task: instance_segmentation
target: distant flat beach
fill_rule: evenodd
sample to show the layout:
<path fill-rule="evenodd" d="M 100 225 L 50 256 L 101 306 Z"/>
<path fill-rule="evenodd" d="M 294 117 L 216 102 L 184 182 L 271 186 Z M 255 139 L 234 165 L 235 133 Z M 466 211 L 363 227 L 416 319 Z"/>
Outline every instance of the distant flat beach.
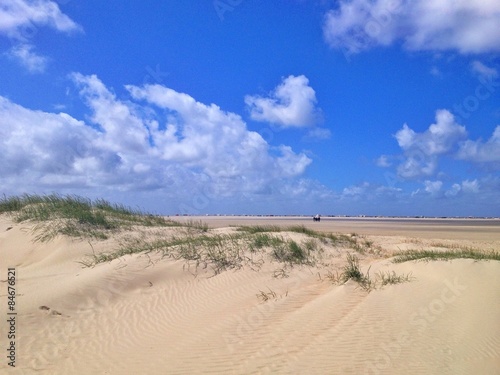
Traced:
<path fill-rule="evenodd" d="M 405 236 L 431 239 L 436 238 L 455 240 L 463 239 L 467 240 L 500 241 L 500 219 L 481 219 L 459 218 L 455 219 L 429 218 L 384 218 L 350 217 L 322 217 L 320 222 L 313 222 L 312 217 L 294 216 L 277 216 L 273 217 L 265 216 L 179 216 L 170 218 L 183 222 L 191 220 L 200 220 L 207 223 L 210 227 L 217 228 L 241 225 L 276 225 L 280 226 L 303 225 L 308 228 L 328 232 L 349 233 L 353 232 L 366 235 Z"/>

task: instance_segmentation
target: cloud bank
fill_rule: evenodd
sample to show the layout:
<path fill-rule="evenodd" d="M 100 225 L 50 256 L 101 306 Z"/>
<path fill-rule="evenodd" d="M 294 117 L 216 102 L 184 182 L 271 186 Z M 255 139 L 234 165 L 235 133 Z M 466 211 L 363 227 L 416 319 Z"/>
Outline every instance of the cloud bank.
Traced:
<path fill-rule="evenodd" d="M 120 100 L 96 75 L 86 76 L 78 73 L 71 76 L 90 112 L 88 123 L 64 113 L 49 113 L 25 108 L 0 96 L 0 150 L 3 160 L 0 166 L 3 192 L 19 192 L 19 185 L 26 190 L 95 189 L 126 191 L 154 190 L 163 191 L 165 195 L 182 199 L 202 188 L 219 198 L 263 194 L 293 186 L 295 179 L 302 175 L 312 160 L 302 153 L 296 153 L 287 145 L 272 147 L 256 132 L 249 131 L 239 115 L 224 111 L 214 104 L 208 105 L 198 102 L 190 96 L 160 85 L 126 86 L 130 96 L 128 100 Z"/>
<path fill-rule="evenodd" d="M 348 54 L 358 53 L 379 46 L 388 46 L 400 42 L 407 50 L 422 51 L 440 51 L 453 50 L 464 54 L 473 53 L 496 52 L 500 51 L 500 2 L 493 0 L 442 0 L 438 1 L 420 0 L 341 0 L 336 9 L 331 10 L 326 14 L 323 28 L 325 39 L 330 46 L 344 50 Z"/>

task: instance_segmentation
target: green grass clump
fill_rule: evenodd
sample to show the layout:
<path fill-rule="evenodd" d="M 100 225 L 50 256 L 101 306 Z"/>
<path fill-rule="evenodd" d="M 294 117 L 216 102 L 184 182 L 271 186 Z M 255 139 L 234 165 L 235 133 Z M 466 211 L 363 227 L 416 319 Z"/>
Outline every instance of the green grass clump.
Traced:
<path fill-rule="evenodd" d="M 285 230 L 287 231 L 304 234 L 311 237 L 316 237 L 321 236 L 323 235 L 318 232 L 308 228 L 303 225 L 297 225 L 295 226 L 291 226 L 286 228 Z"/>
<path fill-rule="evenodd" d="M 188 220 L 183 226 L 197 230 L 203 232 L 207 232 L 209 228 L 208 224 L 200 220 L 196 221 L 192 220 Z"/>
<path fill-rule="evenodd" d="M 355 255 L 349 254 L 347 256 L 347 265 L 344 266 L 342 276 L 343 281 L 346 282 L 351 279 L 359 283 L 364 283 L 367 278 L 362 272 L 359 266 L 359 259 Z"/>
<path fill-rule="evenodd" d="M 414 278 L 411 274 L 403 275 L 399 275 L 394 272 L 379 272 L 376 274 L 374 279 L 371 279 L 369 273 L 370 267 L 365 275 L 361 270 L 359 264 L 359 260 L 354 254 L 347 254 L 347 263 L 343 268 L 341 273 L 336 272 L 336 273 L 329 272 L 326 277 L 336 284 L 343 284 L 350 280 L 357 282 L 362 289 L 369 291 L 390 284 L 398 284 L 412 281 Z"/>
<path fill-rule="evenodd" d="M 252 251 L 256 251 L 257 249 L 261 249 L 265 247 L 271 246 L 273 239 L 274 238 L 265 233 L 256 233 L 253 237 L 251 241 L 252 241 L 250 247 Z"/>
<path fill-rule="evenodd" d="M 128 227 L 132 225 L 151 226 L 173 226 L 178 224 L 158 216 L 150 215 L 117 204 L 113 204 L 101 199 L 93 201 L 89 199 L 73 195 L 62 196 L 57 194 L 47 195 L 35 195 L 25 194 L 25 195 L 0 199 L 0 214 L 5 213 L 11 215 L 16 222 L 32 221 L 36 223 L 35 230 L 38 234 L 34 240 L 47 241 L 59 234 L 75 237 L 105 239 L 111 231 L 124 227 Z"/>
<path fill-rule="evenodd" d="M 281 262 L 293 264 L 310 263 L 307 255 L 303 248 L 296 242 L 292 240 L 280 242 L 275 243 L 272 249 L 272 254 L 275 259 Z"/>
<path fill-rule="evenodd" d="M 276 232 L 281 232 L 282 228 L 278 226 L 273 225 L 259 226 L 261 225 L 256 225 L 254 226 L 241 226 L 236 229 L 238 231 L 249 232 L 247 233 L 253 234 L 257 233 Z"/>
<path fill-rule="evenodd" d="M 414 279 L 410 273 L 406 275 L 397 275 L 394 271 L 390 272 L 389 271 L 385 272 L 377 272 L 376 276 L 377 281 L 382 287 L 389 284 L 392 284 L 390 285 L 402 283 L 413 281 L 411 280 Z"/>
<path fill-rule="evenodd" d="M 339 275 L 338 271 L 334 274 L 330 272 L 327 274 L 327 278 L 331 281 L 336 284 L 345 284 L 347 281 L 352 280 L 358 283 L 361 288 L 369 291 L 374 288 L 374 284 L 369 276 L 369 269 L 366 275 L 361 271 L 359 264 L 359 259 L 355 256 L 357 255 L 349 254 L 347 256 L 347 263 L 342 269 L 342 271 Z"/>
<path fill-rule="evenodd" d="M 463 248 L 456 250 L 447 250 L 443 251 L 429 250 L 414 250 L 397 253 L 395 258 L 393 260 L 394 263 L 399 263 L 416 260 L 442 260 L 463 259 L 486 260 L 495 260 L 500 261 L 500 253 L 492 251 L 491 252 L 479 251 L 468 248 Z"/>

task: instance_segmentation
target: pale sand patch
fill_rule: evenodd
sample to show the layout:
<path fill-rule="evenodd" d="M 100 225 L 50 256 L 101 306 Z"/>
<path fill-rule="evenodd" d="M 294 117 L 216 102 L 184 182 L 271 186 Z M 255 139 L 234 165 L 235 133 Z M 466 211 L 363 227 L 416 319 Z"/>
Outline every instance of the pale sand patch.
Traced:
<path fill-rule="evenodd" d="M 328 271 L 339 270 L 345 263 L 345 250 L 326 248 L 320 264 L 314 267 L 294 266 L 285 278 L 274 278 L 273 273 L 283 265 L 267 260 L 259 272 L 246 268 L 225 271 L 214 276 L 210 269 L 188 269 L 184 261 L 165 258 L 153 253 L 127 256 L 85 269 L 80 263 L 92 250 L 88 242 L 59 237 L 48 243 L 33 243 L 29 225 L 13 223 L 0 215 L 0 249 L 2 262 L 0 292 L 2 320 L 6 317 L 6 267 L 17 267 L 17 370 L 9 369 L 5 355 L 0 361 L 0 373 L 47 374 L 126 374 L 130 373 L 163 374 L 496 374 L 500 368 L 500 262 L 490 261 L 455 260 L 448 262 L 412 262 L 397 264 L 373 255 L 360 255 L 363 272 L 394 271 L 398 274 L 413 274 L 415 281 L 366 292 L 351 281 L 344 285 L 333 285 L 327 278 Z M 430 230 L 404 225 L 409 235 L 389 234 L 390 228 L 368 233 L 361 227 L 347 230 L 366 236 L 361 240 L 373 241 L 372 248 L 381 248 L 384 252 L 438 246 L 468 246 L 480 249 L 500 249 L 498 234 L 486 235 L 491 229 L 475 232 L 466 239 L 461 229 L 439 228 L 440 236 L 430 237 Z M 112 240 L 91 243 L 97 252 L 114 250 L 118 244 Z M 338 222 L 331 228 L 326 220 L 313 224 L 312 229 L 340 231 Z M 264 302 L 256 296 L 261 291 L 275 293 L 276 297 Z M 3 323 L 0 341 L 3 351 L 7 348 L 6 329 Z M 274 225 L 278 221 L 258 219 L 259 224 Z M 299 241 L 303 238 L 294 232 L 288 235 Z M 226 233 L 233 230 L 220 228 L 219 232 Z M 285 225 L 297 224 L 284 220 Z"/>

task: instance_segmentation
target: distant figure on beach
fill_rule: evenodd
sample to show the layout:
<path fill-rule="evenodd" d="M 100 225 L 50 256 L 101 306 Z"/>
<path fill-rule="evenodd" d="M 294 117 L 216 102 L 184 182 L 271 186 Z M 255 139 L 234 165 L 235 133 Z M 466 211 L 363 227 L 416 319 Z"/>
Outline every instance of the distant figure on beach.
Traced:
<path fill-rule="evenodd" d="M 313 221 L 318 221 L 319 223 L 320 219 L 320 215 L 318 214 L 313 217 Z"/>

